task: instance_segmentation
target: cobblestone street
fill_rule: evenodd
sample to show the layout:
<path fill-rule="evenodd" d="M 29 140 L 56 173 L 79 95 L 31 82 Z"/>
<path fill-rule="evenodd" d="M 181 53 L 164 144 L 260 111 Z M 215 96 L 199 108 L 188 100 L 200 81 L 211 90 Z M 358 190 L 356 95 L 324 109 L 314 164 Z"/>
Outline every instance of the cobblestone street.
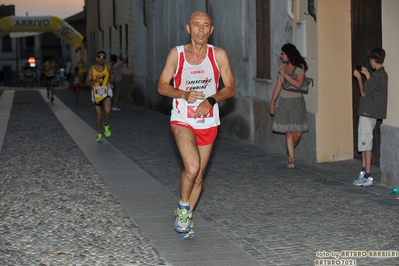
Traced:
<path fill-rule="evenodd" d="M 51 103 L 45 98 L 45 90 L 0 89 L 0 165 L 1 199 L 0 218 L 0 265 L 177 265 L 246 265 L 365 265 L 399 266 L 399 201 L 389 194 L 391 188 L 381 186 L 379 168 L 373 167 L 374 187 L 356 187 L 351 184 L 360 169 L 360 162 L 355 160 L 318 164 L 308 163 L 299 158 L 295 169 L 286 169 L 287 159 L 284 153 L 271 152 L 265 148 L 221 134 L 217 138 L 214 150 L 205 178 L 204 190 L 194 214 L 197 239 L 182 241 L 173 229 L 173 210 L 179 199 L 179 176 L 182 166 L 170 129 L 168 116 L 123 101 L 119 103 L 120 112 L 113 112 L 110 122 L 112 136 L 101 143 L 95 143 L 95 116 L 88 90 L 81 90 L 81 101 L 77 104 L 70 89 L 57 88 L 55 102 Z"/>

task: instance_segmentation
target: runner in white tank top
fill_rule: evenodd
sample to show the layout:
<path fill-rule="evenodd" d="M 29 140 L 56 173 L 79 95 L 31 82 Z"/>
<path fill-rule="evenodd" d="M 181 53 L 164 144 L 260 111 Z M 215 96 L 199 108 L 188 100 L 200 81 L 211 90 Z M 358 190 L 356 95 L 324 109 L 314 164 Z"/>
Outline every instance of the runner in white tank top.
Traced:
<path fill-rule="evenodd" d="M 207 55 L 204 61 L 198 65 L 191 65 L 186 60 L 184 50 L 184 46 L 180 46 L 176 47 L 178 52 L 178 64 L 177 69 L 174 75 L 174 84 L 175 88 L 185 91 L 200 91 L 204 93 L 206 98 L 211 96 L 217 93 L 218 89 L 220 75 L 219 74 L 219 68 L 215 59 L 214 46 L 207 44 Z M 194 119 L 194 113 L 199 104 L 203 102 L 203 100 L 197 100 L 191 104 L 184 99 L 180 98 L 174 98 L 172 104 L 171 121 L 176 121 L 186 123 L 193 127 L 195 129 L 204 129 L 220 125 L 219 112 L 218 104 L 216 103 L 210 110 L 209 114 Z"/>
<path fill-rule="evenodd" d="M 184 168 L 180 176 L 180 192 L 181 198 L 174 212 L 176 217 L 174 227 L 182 239 L 193 239 L 195 236 L 194 232 L 193 211 L 201 194 L 203 183 L 203 177 L 212 152 L 213 144 L 216 138 L 219 124 L 220 125 L 218 103 L 234 96 L 236 90 L 228 56 L 225 50 L 208 44 L 209 38 L 213 31 L 212 19 L 207 13 L 199 11 L 192 14 L 186 27 L 191 39 L 189 44 L 172 48 L 169 53 L 163 70 L 159 78 L 158 91 L 161 95 L 172 98 L 171 129 L 183 162 Z M 224 87 L 218 91 L 219 77 L 223 80 Z M 172 78 L 174 79 L 174 87 L 169 83 Z"/>

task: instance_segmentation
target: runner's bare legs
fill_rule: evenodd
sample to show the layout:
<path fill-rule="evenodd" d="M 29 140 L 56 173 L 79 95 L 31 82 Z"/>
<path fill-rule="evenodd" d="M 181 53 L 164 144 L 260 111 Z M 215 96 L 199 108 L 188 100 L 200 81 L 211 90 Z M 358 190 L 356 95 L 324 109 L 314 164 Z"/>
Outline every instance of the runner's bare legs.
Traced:
<path fill-rule="evenodd" d="M 181 184 L 180 185 L 181 198 L 183 202 L 190 202 L 190 208 L 189 212 L 193 211 L 197 203 L 201 193 L 203 185 L 203 176 L 210 157 L 213 146 L 213 144 L 202 146 L 197 146 L 194 133 L 188 128 L 180 126 L 172 125 L 172 129 L 176 142 L 179 151 L 183 161 L 184 169 L 181 174 L 180 179 Z"/>

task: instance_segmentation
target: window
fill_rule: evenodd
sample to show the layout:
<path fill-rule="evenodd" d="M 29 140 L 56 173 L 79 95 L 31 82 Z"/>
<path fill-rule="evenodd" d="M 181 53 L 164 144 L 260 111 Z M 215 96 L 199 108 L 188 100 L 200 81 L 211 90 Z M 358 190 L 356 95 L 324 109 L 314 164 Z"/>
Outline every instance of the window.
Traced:
<path fill-rule="evenodd" d="M 147 23 L 146 8 L 146 0 L 143 0 L 143 24 L 146 28 L 147 27 Z"/>
<path fill-rule="evenodd" d="M 29 57 L 33 55 L 34 55 L 35 39 L 35 37 L 33 36 L 27 36 L 29 37 L 21 38 L 21 43 L 22 43 L 21 47 L 23 47 L 21 51 L 21 56 L 24 57 Z"/>
<path fill-rule="evenodd" d="M 257 40 L 256 41 L 257 45 L 256 50 L 257 48 L 257 78 L 271 79 L 270 62 L 270 0 L 256 0 L 256 36 Z"/>
<path fill-rule="evenodd" d="M 300 20 L 302 21 L 298 21 L 296 25 L 297 25 L 297 48 L 302 56 L 305 57 L 307 56 L 306 43 L 306 20 Z"/>
<path fill-rule="evenodd" d="M 129 55 L 128 53 L 129 43 L 128 28 L 129 30 L 128 24 L 125 24 L 125 51 L 126 65 L 128 65 L 128 59 Z"/>
<path fill-rule="evenodd" d="M 104 30 L 101 30 L 101 49 L 99 49 L 104 51 L 105 49 L 104 50 L 105 45 L 104 40 Z"/>
<path fill-rule="evenodd" d="M 96 37 L 96 33 L 94 32 L 90 32 L 90 36 L 88 41 L 89 43 L 89 49 L 87 49 L 89 54 L 90 62 L 93 62 L 90 60 L 94 60 L 95 57 L 97 52 L 96 49 L 97 49 L 95 43 Z"/>
<path fill-rule="evenodd" d="M 28 36 L 30 37 L 26 37 L 26 44 L 27 48 L 34 48 L 35 42 L 35 37 L 33 36 Z"/>
<path fill-rule="evenodd" d="M 109 40 L 108 51 L 109 55 L 113 54 L 112 53 L 112 27 L 109 27 L 109 31 L 108 36 L 109 34 L 108 38 Z"/>
<path fill-rule="evenodd" d="M 122 39 L 123 41 L 122 36 L 122 25 L 119 25 L 119 55 L 122 56 Z"/>
<path fill-rule="evenodd" d="M 11 39 L 9 35 L 7 35 L 2 38 L 2 52 L 11 52 L 12 50 L 12 44 Z"/>

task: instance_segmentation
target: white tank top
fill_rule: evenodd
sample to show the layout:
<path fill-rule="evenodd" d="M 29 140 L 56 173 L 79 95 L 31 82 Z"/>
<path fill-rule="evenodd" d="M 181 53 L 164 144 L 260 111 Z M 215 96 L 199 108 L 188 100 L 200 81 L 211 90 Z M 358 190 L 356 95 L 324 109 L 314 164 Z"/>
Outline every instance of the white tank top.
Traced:
<path fill-rule="evenodd" d="M 188 91 L 193 90 L 204 92 L 206 98 L 217 93 L 218 89 L 220 75 L 218 66 L 215 58 L 214 47 L 208 44 L 207 55 L 204 61 L 198 65 L 190 65 L 185 59 L 184 46 L 177 46 L 178 56 L 178 63 L 176 72 L 174 74 L 174 87 L 180 90 Z M 172 102 L 171 121 L 176 121 L 186 123 L 197 129 L 204 129 L 214 127 L 220 125 L 219 111 L 218 104 L 215 104 L 208 115 L 194 119 L 194 113 L 198 105 L 204 100 L 198 100 L 193 103 L 188 103 L 185 99 L 179 98 L 174 98 Z"/>

